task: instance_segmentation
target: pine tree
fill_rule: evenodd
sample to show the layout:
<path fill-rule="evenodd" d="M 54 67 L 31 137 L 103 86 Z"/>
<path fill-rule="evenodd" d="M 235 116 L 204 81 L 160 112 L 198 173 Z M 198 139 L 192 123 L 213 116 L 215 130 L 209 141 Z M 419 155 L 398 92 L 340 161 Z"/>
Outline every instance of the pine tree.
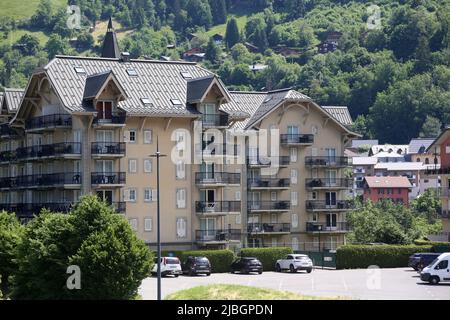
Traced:
<path fill-rule="evenodd" d="M 220 58 L 221 51 L 217 44 L 215 42 L 213 38 L 211 37 L 208 43 L 205 54 L 206 59 L 208 60 L 212 63 L 218 63 Z"/>
<path fill-rule="evenodd" d="M 221 24 L 225 23 L 227 19 L 227 10 L 225 0 L 209 0 L 209 4 L 210 4 L 213 21 L 214 25 Z"/>
<path fill-rule="evenodd" d="M 227 47 L 230 49 L 237 43 L 240 41 L 240 36 L 238 27 L 236 19 L 233 17 L 228 21 L 226 31 L 225 39 Z"/>

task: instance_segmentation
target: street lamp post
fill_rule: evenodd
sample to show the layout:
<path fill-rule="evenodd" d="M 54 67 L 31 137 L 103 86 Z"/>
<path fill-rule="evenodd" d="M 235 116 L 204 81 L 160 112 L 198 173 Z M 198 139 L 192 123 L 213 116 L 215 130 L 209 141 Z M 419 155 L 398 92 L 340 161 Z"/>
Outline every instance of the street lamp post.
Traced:
<path fill-rule="evenodd" d="M 320 224 L 316 227 L 318 227 L 319 235 L 319 251 L 321 255 L 321 259 L 322 269 L 323 269 L 324 260 L 323 257 L 323 252 L 321 248 L 321 237 L 322 225 Z"/>
<path fill-rule="evenodd" d="M 157 300 L 161 300 L 161 247 L 160 226 L 160 158 L 167 156 L 160 153 L 159 148 L 159 139 L 157 135 L 157 148 L 156 153 L 149 156 L 157 159 Z"/>

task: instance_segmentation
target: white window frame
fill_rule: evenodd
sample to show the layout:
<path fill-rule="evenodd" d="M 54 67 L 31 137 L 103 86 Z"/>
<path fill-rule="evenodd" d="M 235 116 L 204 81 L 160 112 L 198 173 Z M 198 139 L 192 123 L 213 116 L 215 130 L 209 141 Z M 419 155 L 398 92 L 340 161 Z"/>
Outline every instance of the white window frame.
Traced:
<path fill-rule="evenodd" d="M 184 188 L 178 188 L 176 191 L 176 208 L 179 209 L 185 209 L 187 205 L 187 190 Z"/>
<path fill-rule="evenodd" d="M 152 196 L 152 189 L 150 188 L 145 188 L 144 191 L 144 202 L 147 203 L 148 203 L 153 201 Z M 148 194 L 148 198 L 147 196 Z"/>
<path fill-rule="evenodd" d="M 293 207 L 298 206 L 298 193 L 299 192 L 293 191 L 291 193 L 291 204 Z"/>
<path fill-rule="evenodd" d="M 186 178 L 186 164 L 182 161 L 178 161 L 175 166 L 175 175 L 177 180 L 185 180 Z"/>
<path fill-rule="evenodd" d="M 292 147 L 291 149 L 290 147 L 290 162 L 292 163 L 296 163 L 298 159 L 298 149 L 296 147 Z"/>
<path fill-rule="evenodd" d="M 297 213 L 293 213 L 291 216 L 291 224 L 292 228 L 298 228 L 299 222 L 299 217 Z"/>
<path fill-rule="evenodd" d="M 176 236 L 178 239 L 182 239 L 187 238 L 187 219 L 184 217 L 180 217 L 176 218 Z"/>
<path fill-rule="evenodd" d="M 130 225 L 133 230 L 133 231 L 137 231 L 138 229 L 138 219 L 136 218 L 130 218 L 129 221 Z"/>
<path fill-rule="evenodd" d="M 235 200 L 237 201 L 241 201 L 241 191 L 236 191 L 235 194 Z"/>
<path fill-rule="evenodd" d="M 134 203 L 137 202 L 137 189 L 133 188 L 129 188 L 129 189 L 124 190 L 124 201 L 126 202 L 130 202 Z M 131 196 L 132 192 L 134 192 L 134 194 L 135 198 L 133 200 Z"/>
<path fill-rule="evenodd" d="M 129 130 L 128 131 L 128 138 L 127 136 L 128 143 L 135 144 L 137 144 L 138 138 L 137 134 L 137 130 L 135 129 L 131 129 Z M 131 135 L 132 131 L 134 134 L 134 140 L 131 140 Z"/>
<path fill-rule="evenodd" d="M 298 182 L 298 170 L 296 169 L 291 169 L 291 184 L 296 185 Z"/>
<path fill-rule="evenodd" d="M 144 173 L 152 173 L 153 166 L 152 159 L 144 159 L 143 165 L 144 171 Z M 149 164 L 149 169 L 147 168 L 147 164 Z"/>

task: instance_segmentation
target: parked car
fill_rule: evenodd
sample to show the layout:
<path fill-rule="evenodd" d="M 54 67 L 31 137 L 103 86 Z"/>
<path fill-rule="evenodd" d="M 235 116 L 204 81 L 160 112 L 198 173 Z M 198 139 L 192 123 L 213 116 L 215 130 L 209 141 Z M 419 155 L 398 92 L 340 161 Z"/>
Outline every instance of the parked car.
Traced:
<path fill-rule="evenodd" d="M 182 275 L 182 270 L 180 260 L 176 257 L 162 257 L 161 260 L 161 274 L 162 276 L 173 275 L 177 278 L 181 273 Z M 157 275 L 157 258 L 155 258 L 155 263 L 151 272 L 152 275 L 155 276 Z"/>
<path fill-rule="evenodd" d="M 311 259 L 307 255 L 301 254 L 288 254 L 282 259 L 277 260 L 275 267 L 276 272 L 280 272 L 284 270 L 288 270 L 293 273 L 299 270 L 306 270 L 308 274 L 312 271 L 313 267 L 313 263 Z"/>
<path fill-rule="evenodd" d="M 231 273 L 233 273 L 238 272 L 247 274 L 251 272 L 257 272 L 258 274 L 262 274 L 263 272 L 263 266 L 261 262 L 256 258 L 252 257 L 243 257 L 238 259 L 231 264 Z"/>
<path fill-rule="evenodd" d="M 425 281 L 435 285 L 441 282 L 450 282 L 450 253 L 443 253 L 426 267 L 421 271 L 420 276 L 422 281 Z"/>
<path fill-rule="evenodd" d="M 412 255 L 409 258 L 408 266 L 413 268 L 414 270 L 419 271 L 420 271 L 427 266 L 434 260 L 441 255 L 439 254 L 441 253 L 416 253 Z"/>
<path fill-rule="evenodd" d="M 192 276 L 200 274 L 205 274 L 210 277 L 211 271 L 211 265 L 209 260 L 205 257 L 195 257 L 191 256 L 186 259 L 186 260 L 182 265 L 182 269 L 183 273 Z"/>

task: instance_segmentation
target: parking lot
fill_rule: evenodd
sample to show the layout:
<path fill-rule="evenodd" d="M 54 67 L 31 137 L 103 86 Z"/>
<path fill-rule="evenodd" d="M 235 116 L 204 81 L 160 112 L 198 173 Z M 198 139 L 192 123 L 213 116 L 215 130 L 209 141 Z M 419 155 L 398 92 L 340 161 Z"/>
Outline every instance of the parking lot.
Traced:
<path fill-rule="evenodd" d="M 163 278 L 162 283 L 162 297 L 177 291 L 201 285 L 216 284 L 234 284 L 260 287 L 293 292 L 306 295 L 312 295 L 322 297 L 333 297 L 340 296 L 354 299 L 373 300 L 387 299 L 392 300 L 450 300 L 450 283 L 433 286 L 421 281 L 418 273 L 409 268 L 398 268 L 396 269 L 368 269 L 346 270 L 325 270 L 317 269 L 308 275 L 304 272 L 294 273 L 285 273 L 265 272 L 261 275 L 254 274 L 246 275 L 226 273 L 192 277 L 182 276 L 175 278 L 171 277 Z M 139 291 L 144 300 L 156 299 L 156 278 L 148 278 L 143 281 Z"/>

